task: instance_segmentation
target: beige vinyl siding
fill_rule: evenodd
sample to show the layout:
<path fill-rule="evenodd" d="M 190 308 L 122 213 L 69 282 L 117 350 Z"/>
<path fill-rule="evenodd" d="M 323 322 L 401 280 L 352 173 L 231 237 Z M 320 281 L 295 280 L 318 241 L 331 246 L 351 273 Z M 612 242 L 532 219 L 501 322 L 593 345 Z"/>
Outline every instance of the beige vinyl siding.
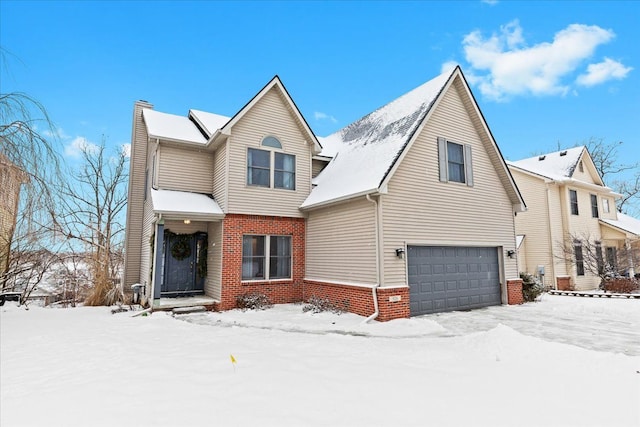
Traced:
<path fill-rule="evenodd" d="M 161 141 L 161 146 L 159 152 L 158 188 L 162 189 L 185 191 L 206 194 L 211 194 L 213 186 L 213 170 L 214 166 L 212 153 L 202 150 L 191 149 L 186 147 L 178 147 L 167 145 L 163 145 Z"/>
<path fill-rule="evenodd" d="M 617 210 L 614 197 L 606 196 L 599 196 L 599 209 L 601 213 L 601 219 L 617 219 Z M 604 212 L 604 200 L 607 200 L 609 204 L 609 212 Z"/>
<path fill-rule="evenodd" d="M 222 252 L 223 248 L 222 229 L 222 222 L 212 222 L 208 224 L 208 257 L 207 261 L 208 267 L 207 278 L 205 284 L 205 294 L 210 297 L 220 300 L 221 296 L 222 270 Z"/>
<path fill-rule="evenodd" d="M 516 234 L 527 235 L 523 244 L 526 248 L 526 263 L 519 264 L 519 270 L 531 274 L 537 275 L 538 266 L 545 266 L 545 284 L 551 286 L 555 281 L 555 261 L 552 252 L 553 235 L 562 240 L 561 216 L 559 212 L 558 187 L 553 185 L 548 186 L 542 179 L 521 172 L 515 168 L 511 168 L 512 174 L 520 190 L 524 196 L 528 208 L 526 212 L 520 212 L 515 218 Z M 550 218 L 550 212 L 557 212 Z M 549 206 L 553 203 L 553 209 Z"/>
<path fill-rule="evenodd" d="M 228 213 L 299 217 L 304 216 L 298 209 L 311 191 L 311 147 L 284 101 L 279 94 L 279 89 L 274 87 L 259 100 L 232 129 L 230 138 L 227 144 L 229 152 L 228 197 L 226 208 Z M 295 155 L 296 171 L 295 191 L 251 186 L 246 185 L 247 161 L 247 151 L 249 147 L 269 150 L 269 147 L 261 147 L 261 140 L 267 136 L 274 136 L 282 142 L 283 149 L 277 151 Z"/>
<path fill-rule="evenodd" d="M 306 250 L 306 278 L 344 283 L 367 284 L 377 284 L 376 272 L 375 223 L 375 205 L 363 197 L 353 201 L 310 211 L 307 221 Z"/>
<path fill-rule="evenodd" d="M 214 156 L 213 181 L 213 194 L 216 201 L 224 213 L 226 212 L 227 202 L 227 172 L 228 174 L 227 167 L 228 164 L 227 159 L 227 144 L 225 143 L 215 151 Z"/>
<path fill-rule="evenodd" d="M 578 164 L 572 176 L 572 178 L 580 181 L 594 184 L 597 182 L 594 178 L 594 173 L 597 177 L 597 171 L 589 165 L 589 162 L 583 160 L 583 171 L 581 172 Z"/>
<path fill-rule="evenodd" d="M 518 277 L 516 256 L 511 259 L 504 257 L 505 250 L 515 250 L 515 239 L 512 203 L 479 134 L 469 116 L 474 113 L 466 109 L 456 86 L 452 86 L 444 95 L 425 127 L 402 161 L 389 183 L 388 194 L 381 196 L 382 204 L 384 243 L 383 251 L 384 267 L 384 286 L 407 285 L 406 262 L 396 256 L 395 249 L 407 245 L 448 245 L 501 247 L 503 252 L 498 259 L 503 259 L 506 278 Z M 460 144 L 470 144 L 472 148 L 474 187 L 452 182 L 444 183 L 439 181 L 438 151 L 437 137 L 443 137 Z"/>
<path fill-rule="evenodd" d="M 151 199 L 149 196 L 144 204 L 143 228 L 142 233 L 140 264 L 140 273 L 138 283 L 143 284 L 146 288 L 146 295 L 151 297 L 151 284 L 152 280 L 151 275 L 151 268 L 153 261 L 153 250 L 151 242 L 152 237 L 155 233 L 154 213 L 152 207 Z M 153 244 L 155 245 L 155 239 Z"/>
<path fill-rule="evenodd" d="M 142 120 L 142 108 L 152 108 L 151 103 L 137 102 L 134 107 L 133 118 L 128 194 L 125 240 L 125 286 L 132 285 L 140 280 L 140 271 L 144 206 L 144 194 L 147 148 L 147 138 L 146 127 Z"/>
<path fill-rule="evenodd" d="M 568 207 L 563 201 L 562 194 L 564 188 L 552 183 L 548 184 L 548 210 L 547 215 L 551 230 L 550 239 L 550 245 L 546 251 L 549 258 L 549 262 L 552 266 L 552 270 L 548 271 L 545 263 L 545 269 L 546 277 L 545 282 L 553 286 L 556 282 L 556 277 L 570 275 L 571 265 L 562 259 L 562 242 L 565 237 L 565 226 Z"/>
<path fill-rule="evenodd" d="M 547 187 L 543 180 L 512 170 L 512 174 L 520 190 L 524 196 L 528 208 L 526 212 L 519 212 L 515 218 L 516 234 L 527 235 L 524 243 L 526 247 L 528 264 L 519 265 L 520 271 L 536 275 L 538 265 L 545 265 L 545 283 L 551 276 L 552 261 L 550 252 L 551 248 L 551 238 L 548 204 Z"/>
<path fill-rule="evenodd" d="M 328 164 L 328 162 L 321 160 L 313 159 L 312 162 L 312 178 L 315 178 Z"/>

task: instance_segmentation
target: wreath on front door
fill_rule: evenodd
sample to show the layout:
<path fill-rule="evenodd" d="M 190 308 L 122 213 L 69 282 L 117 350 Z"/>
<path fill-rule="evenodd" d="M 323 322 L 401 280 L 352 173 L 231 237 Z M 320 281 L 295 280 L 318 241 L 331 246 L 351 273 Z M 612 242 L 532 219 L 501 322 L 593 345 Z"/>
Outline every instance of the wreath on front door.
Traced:
<path fill-rule="evenodd" d="M 172 244 L 171 249 L 171 254 L 174 259 L 179 260 L 183 260 L 191 256 L 191 248 L 190 239 L 186 236 L 178 236 L 176 241 Z"/>

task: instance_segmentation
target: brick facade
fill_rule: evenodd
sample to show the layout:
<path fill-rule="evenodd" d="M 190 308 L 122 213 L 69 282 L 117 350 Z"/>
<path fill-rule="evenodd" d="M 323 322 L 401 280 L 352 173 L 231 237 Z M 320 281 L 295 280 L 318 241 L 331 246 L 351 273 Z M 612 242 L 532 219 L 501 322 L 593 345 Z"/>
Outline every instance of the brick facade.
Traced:
<path fill-rule="evenodd" d="M 236 298 L 244 294 L 255 292 L 263 293 L 274 303 L 278 304 L 302 301 L 302 288 L 305 269 L 305 245 L 306 223 L 304 218 L 279 217 L 252 215 L 228 214 L 222 222 L 223 232 L 221 301 L 217 308 L 221 310 L 232 309 L 236 307 Z M 243 235 L 292 235 L 292 278 L 287 280 L 242 281 L 242 247 Z"/>
<path fill-rule="evenodd" d="M 312 297 L 327 299 L 335 306 L 346 311 L 367 317 L 374 313 L 374 305 L 372 291 L 371 287 L 361 286 L 354 286 L 305 280 L 303 290 L 303 298 L 306 302 Z M 398 288 L 376 288 L 378 302 L 379 314 L 376 320 L 381 321 L 386 321 L 398 318 L 408 318 L 410 314 L 409 307 L 409 287 L 402 287 Z M 389 301 L 390 297 L 399 297 L 400 301 Z"/>
<path fill-rule="evenodd" d="M 509 305 L 515 305 L 524 303 L 524 298 L 522 292 L 522 286 L 523 282 L 522 279 L 507 279 L 507 301 Z"/>

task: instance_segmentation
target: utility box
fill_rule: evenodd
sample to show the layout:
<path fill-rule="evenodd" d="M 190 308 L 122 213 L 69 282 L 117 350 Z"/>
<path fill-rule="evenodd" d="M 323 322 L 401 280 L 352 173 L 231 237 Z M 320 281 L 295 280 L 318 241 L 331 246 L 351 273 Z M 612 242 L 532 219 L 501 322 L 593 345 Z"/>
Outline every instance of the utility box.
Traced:
<path fill-rule="evenodd" d="M 132 303 L 135 304 L 140 304 L 140 298 L 143 286 L 145 286 L 141 284 L 137 283 L 132 285 L 131 286 L 133 293 Z"/>

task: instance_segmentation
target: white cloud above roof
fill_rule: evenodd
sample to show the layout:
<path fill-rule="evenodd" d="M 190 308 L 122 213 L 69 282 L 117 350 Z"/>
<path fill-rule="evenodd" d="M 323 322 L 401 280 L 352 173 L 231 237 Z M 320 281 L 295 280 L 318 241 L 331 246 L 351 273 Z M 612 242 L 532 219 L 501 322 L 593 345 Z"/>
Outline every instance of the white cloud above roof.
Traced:
<path fill-rule="evenodd" d="M 626 67 L 621 63 L 606 57 L 603 62 L 595 64 L 590 64 L 587 68 L 587 72 L 578 76 L 576 83 L 583 86 L 592 86 L 600 84 L 613 79 L 624 79 L 633 68 L 631 67 Z"/>
<path fill-rule="evenodd" d="M 314 111 L 314 119 L 317 120 L 328 120 L 332 122 L 333 123 L 337 123 L 337 119 L 333 116 L 325 113 L 316 111 L 315 113 Z"/>
<path fill-rule="evenodd" d="M 593 55 L 597 47 L 610 41 L 615 37 L 614 32 L 594 25 L 572 24 L 556 33 L 551 42 L 542 42 L 531 46 L 527 45 L 519 22 L 515 20 L 500 27 L 499 32 L 486 37 L 478 30 L 464 36 L 463 45 L 466 59 L 473 69 L 467 76 L 470 82 L 477 84 L 482 94 L 488 98 L 496 100 L 506 100 L 513 96 L 530 95 L 542 96 L 565 95 L 570 91 L 574 73 Z M 624 78 L 630 70 L 618 62 L 605 60 L 599 64 L 590 64 L 584 77 L 580 77 L 578 83 L 584 86 L 593 85 L 615 78 Z"/>

